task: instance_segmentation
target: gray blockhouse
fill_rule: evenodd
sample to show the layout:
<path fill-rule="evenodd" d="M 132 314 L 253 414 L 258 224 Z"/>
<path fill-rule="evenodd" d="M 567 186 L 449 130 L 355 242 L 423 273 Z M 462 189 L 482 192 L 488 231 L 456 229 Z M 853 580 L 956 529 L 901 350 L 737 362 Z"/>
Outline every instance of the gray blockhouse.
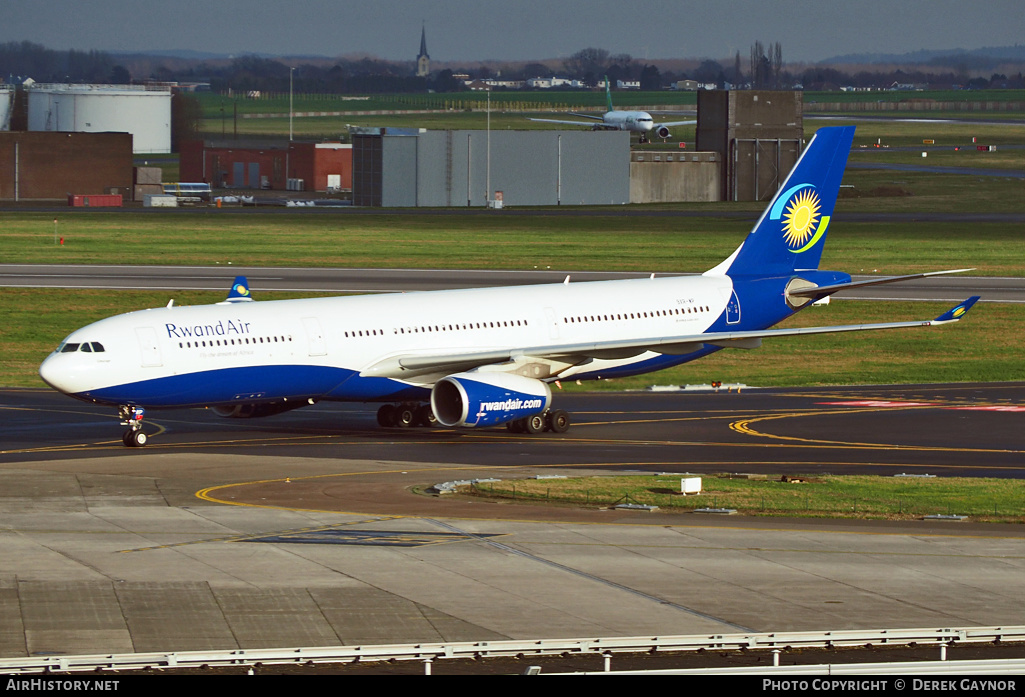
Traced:
<path fill-rule="evenodd" d="M 759 91 L 706 91 L 698 93 L 697 150 L 718 153 L 723 161 L 721 188 L 722 201 L 764 201 L 772 197 L 796 162 L 802 150 L 803 128 L 803 93 L 799 91 Z"/>

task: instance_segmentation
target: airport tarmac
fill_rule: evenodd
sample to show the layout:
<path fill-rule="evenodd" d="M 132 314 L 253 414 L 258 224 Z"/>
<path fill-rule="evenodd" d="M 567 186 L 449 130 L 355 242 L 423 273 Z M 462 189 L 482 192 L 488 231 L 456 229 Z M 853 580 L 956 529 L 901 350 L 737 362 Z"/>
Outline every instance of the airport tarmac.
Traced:
<path fill-rule="evenodd" d="M 810 521 L 631 511 L 586 511 L 459 501 L 416 495 L 414 486 L 474 477 L 621 471 L 778 471 L 967 474 L 1021 478 L 1025 472 L 1020 421 L 1025 408 L 1025 383 L 747 390 L 742 393 L 567 393 L 558 397 L 576 421 L 567 435 L 516 436 L 503 430 L 472 431 L 379 429 L 370 407 L 325 404 L 261 420 L 225 420 L 203 410 L 150 412 L 151 446 L 124 449 L 113 413 L 42 390 L 0 391 L 0 575 L 0 656 L 509 639 L 869 628 L 1025 624 L 1025 530 L 1020 526 L 961 522 Z"/>

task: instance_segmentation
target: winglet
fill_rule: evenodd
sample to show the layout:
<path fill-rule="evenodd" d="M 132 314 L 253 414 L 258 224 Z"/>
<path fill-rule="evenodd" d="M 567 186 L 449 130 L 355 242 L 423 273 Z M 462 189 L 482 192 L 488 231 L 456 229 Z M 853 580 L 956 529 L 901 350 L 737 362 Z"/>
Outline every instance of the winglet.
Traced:
<path fill-rule="evenodd" d="M 248 282 L 246 276 L 237 276 L 234 281 L 225 302 L 233 303 L 236 302 L 249 302 L 253 301 L 250 291 Z"/>
<path fill-rule="evenodd" d="M 961 319 L 968 311 L 980 298 L 980 296 L 972 296 L 960 304 L 944 313 L 932 321 L 932 324 L 937 324 L 957 321 Z"/>

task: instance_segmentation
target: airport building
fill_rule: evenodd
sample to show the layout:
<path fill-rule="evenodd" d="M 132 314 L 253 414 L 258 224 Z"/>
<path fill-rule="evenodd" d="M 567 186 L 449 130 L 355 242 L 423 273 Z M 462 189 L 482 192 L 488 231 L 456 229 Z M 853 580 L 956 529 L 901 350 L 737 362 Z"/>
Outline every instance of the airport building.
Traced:
<path fill-rule="evenodd" d="M 352 189 L 352 145 L 336 142 L 314 143 L 282 141 L 274 143 L 251 143 L 233 141 L 190 141 L 183 143 L 180 149 L 180 181 L 209 183 L 214 189 L 259 189 L 285 191 L 326 192 L 346 191 Z"/>
<path fill-rule="evenodd" d="M 28 131 L 90 133 L 123 132 L 132 134 L 135 154 L 171 153 L 171 90 L 165 86 L 116 85 L 82 85 L 33 83 L 26 88 L 28 111 Z"/>
<path fill-rule="evenodd" d="M 800 156 L 803 140 L 803 93 L 799 91 L 718 91 L 698 91 L 697 150 L 717 153 L 722 160 L 721 199 L 729 201 L 764 201 L 772 198 Z"/>
<path fill-rule="evenodd" d="M 401 207 L 432 206 L 486 206 L 489 199 L 500 198 L 508 205 L 605 205 L 630 202 L 629 172 L 629 133 L 617 131 L 497 131 L 475 130 L 429 131 L 423 129 L 363 128 L 351 130 L 353 143 L 353 205 Z"/>
<path fill-rule="evenodd" d="M 630 134 L 624 131 L 478 131 L 429 131 L 421 129 L 363 128 L 353 130 L 353 205 L 399 207 L 436 206 L 488 206 L 488 191 L 505 206 L 572 205 L 616 205 L 635 203 L 719 200 L 721 160 L 717 154 L 676 151 L 630 151 Z"/>
<path fill-rule="evenodd" d="M 70 195 L 87 195 L 120 194 L 127 200 L 131 200 L 133 184 L 133 136 L 129 133 L 60 133 L 13 131 L 2 131 L 0 137 L 0 200 L 15 201 L 49 199 L 66 199 Z"/>

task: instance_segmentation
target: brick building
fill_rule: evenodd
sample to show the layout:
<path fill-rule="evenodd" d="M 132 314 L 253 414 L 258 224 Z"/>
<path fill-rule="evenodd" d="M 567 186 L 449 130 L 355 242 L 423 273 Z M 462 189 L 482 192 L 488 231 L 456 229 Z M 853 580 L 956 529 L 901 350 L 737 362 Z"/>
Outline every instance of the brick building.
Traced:
<path fill-rule="evenodd" d="M 190 141 L 181 144 L 179 180 L 190 182 L 206 182 L 216 189 L 261 189 L 318 192 L 350 190 L 352 186 L 352 145 L 337 143 L 306 143 L 302 142 L 250 143 L 243 141 Z"/>

